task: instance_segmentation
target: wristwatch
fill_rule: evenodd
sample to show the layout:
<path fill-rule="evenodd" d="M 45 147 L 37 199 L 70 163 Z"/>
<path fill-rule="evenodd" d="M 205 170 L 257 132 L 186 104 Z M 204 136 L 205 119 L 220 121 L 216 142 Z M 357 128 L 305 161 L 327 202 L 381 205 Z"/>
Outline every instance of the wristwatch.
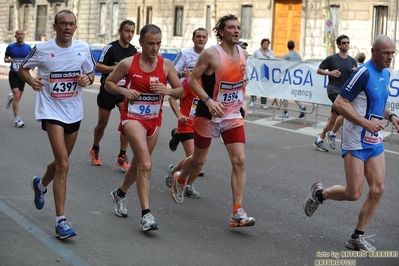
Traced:
<path fill-rule="evenodd" d="M 203 102 L 205 103 L 209 101 L 211 99 L 213 99 L 209 96 L 207 96 Z"/>

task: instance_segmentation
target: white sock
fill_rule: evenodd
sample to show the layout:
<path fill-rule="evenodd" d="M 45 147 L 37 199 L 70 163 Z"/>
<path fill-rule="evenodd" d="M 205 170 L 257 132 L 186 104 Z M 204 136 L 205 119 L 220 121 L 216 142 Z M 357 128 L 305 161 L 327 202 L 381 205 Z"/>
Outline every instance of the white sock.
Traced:
<path fill-rule="evenodd" d="M 322 141 L 324 141 L 324 139 L 321 139 L 319 136 L 317 139 L 318 144 L 319 143 Z"/>
<path fill-rule="evenodd" d="M 329 133 L 329 136 L 336 136 L 336 133 L 333 133 L 331 130 Z"/>
<path fill-rule="evenodd" d="M 65 219 L 65 215 L 61 215 L 63 216 L 56 216 L 56 221 L 55 219 L 56 225 L 58 225 L 58 224 L 61 219 Z"/>
<path fill-rule="evenodd" d="M 46 188 L 42 183 L 42 180 L 41 179 L 38 185 L 39 190 L 42 192 L 43 192 L 47 189 Z"/>

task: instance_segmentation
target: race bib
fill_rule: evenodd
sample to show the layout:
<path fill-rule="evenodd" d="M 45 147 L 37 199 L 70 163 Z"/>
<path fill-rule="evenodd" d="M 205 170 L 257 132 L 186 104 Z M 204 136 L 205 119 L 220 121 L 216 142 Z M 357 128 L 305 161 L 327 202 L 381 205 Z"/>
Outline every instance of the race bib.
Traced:
<path fill-rule="evenodd" d="M 190 120 L 194 120 L 196 112 L 196 109 L 198 105 L 199 100 L 198 98 L 194 98 L 191 105 L 190 112 L 188 118 Z"/>
<path fill-rule="evenodd" d="M 383 142 L 383 137 L 381 131 L 379 131 L 376 133 L 372 133 L 366 130 L 363 140 L 364 143 L 371 144 L 378 144 Z M 369 120 L 377 120 L 382 121 L 383 119 L 383 117 L 372 114 L 370 114 Z"/>
<path fill-rule="evenodd" d="M 241 104 L 243 101 L 243 97 L 242 90 L 244 85 L 244 81 L 241 81 L 237 83 L 222 82 L 220 83 L 220 87 L 217 95 L 217 99 L 216 100 L 220 102 L 226 107 Z"/>
<path fill-rule="evenodd" d="M 22 58 L 13 58 L 12 61 L 12 67 L 13 71 L 18 72 L 19 68 L 22 63 L 24 59 Z"/>
<path fill-rule="evenodd" d="M 78 85 L 78 79 L 77 75 L 81 73 L 78 69 L 77 71 L 69 71 L 51 72 L 49 77 L 50 95 L 53 98 L 68 98 L 75 97 L 78 93 L 77 89 Z"/>
<path fill-rule="evenodd" d="M 131 118 L 150 119 L 157 118 L 159 115 L 163 98 L 160 94 L 141 94 L 139 98 L 134 100 L 130 100 L 128 106 L 128 111 L 127 116 Z"/>

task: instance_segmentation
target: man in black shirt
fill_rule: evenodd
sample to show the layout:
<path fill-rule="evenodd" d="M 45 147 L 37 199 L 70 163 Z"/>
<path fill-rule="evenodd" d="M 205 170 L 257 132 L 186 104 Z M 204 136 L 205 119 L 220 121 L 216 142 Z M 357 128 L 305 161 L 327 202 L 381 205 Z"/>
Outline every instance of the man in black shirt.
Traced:
<path fill-rule="evenodd" d="M 357 68 L 357 63 L 355 59 L 348 54 L 350 41 L 348 36 L 344 35 L 341 35 L 337 37 L 336 41 L 339 51 L 338 53 L 328 56 L 320 65 L 317 71 L 318 74 L 328 76 L 327 95 L 333 104 L 341 89 L 341 88 L 349 77 L 351 73 Z M 324 143 L 324 139 L 327 138 L 327 142 L 331 149 L 335 149 L 335 143 L 336 133 L 342 125 L 343 119 L 336 110 L 331 106 L 331 114 L 329 119 L 322 132 L 312 145 L 320 151 L 329 152 Z"/>
<path fill-rule="evenodd" d="M 116 105 L 119 109 L 122 109 L 124 98 L 122 95 L 114 95 L 105 90 L 104 85 L 108 76 L 114 69 L 117 64 L 124 59 L 137 53 L 137 49 L 132 45 L 130 43 L 133 37 L 135 30 L 135 23 L 130 20 L 126 20 L 121 23 L 118 31 L 119 33 L 119 40 L 114 41 L 104 47 L 96 65 L 96 71 L 102 73 L 100 91 L 97 98 L 97 103 L 99 110 L 98 122 L 94 130 L 94 137 L 93 146 L 89 149 L 90 160 L 91 164 L 97 166 L 101 165 L 99 145 L 105 129 L 108 123 L 111 111 Z M 117 158 L 116 165 L 125 171 L 130 167 L 127 157 L 126 152 L 128 146 L 128 142 L 125 136 L 120 133 L 120 151 Z M 119 81 L 118 86 L 125 87 L 125 78 Z"/>

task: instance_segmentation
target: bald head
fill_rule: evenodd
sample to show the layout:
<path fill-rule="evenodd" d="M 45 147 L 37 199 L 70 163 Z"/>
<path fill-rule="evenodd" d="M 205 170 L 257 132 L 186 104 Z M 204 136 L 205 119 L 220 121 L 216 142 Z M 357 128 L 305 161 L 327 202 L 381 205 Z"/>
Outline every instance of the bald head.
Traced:
<path fill-rule="evenodd" d="M 15 31 L 15 33 L 14 37 L 16 38 L 16 42 L 20 44 L 22 44 L 24 41 L 25 35 L 23 30 L 21 29 L 19 29 Z"/>
<path fill-rule="evenodd" d="M 389 68 L 391 64 L 393 57 L 396 55 L 395 46 L 392 40 L 388 36 L 384 35 L 380 35 L 375 38 L 371 51 L 372 54 L 371 59 L 373 63 L 377 68 L 381 70 L 384 68 Z"/>
<path fill-rule="evenodd" d="M 389 37 L 386 35 L 378 35 L 374 41 L 372 46 L 377 49 L 380 50 L 381 50 L 383 46 L 388 45 L 394 46 L 393 42 L 390 37 Z"/>

